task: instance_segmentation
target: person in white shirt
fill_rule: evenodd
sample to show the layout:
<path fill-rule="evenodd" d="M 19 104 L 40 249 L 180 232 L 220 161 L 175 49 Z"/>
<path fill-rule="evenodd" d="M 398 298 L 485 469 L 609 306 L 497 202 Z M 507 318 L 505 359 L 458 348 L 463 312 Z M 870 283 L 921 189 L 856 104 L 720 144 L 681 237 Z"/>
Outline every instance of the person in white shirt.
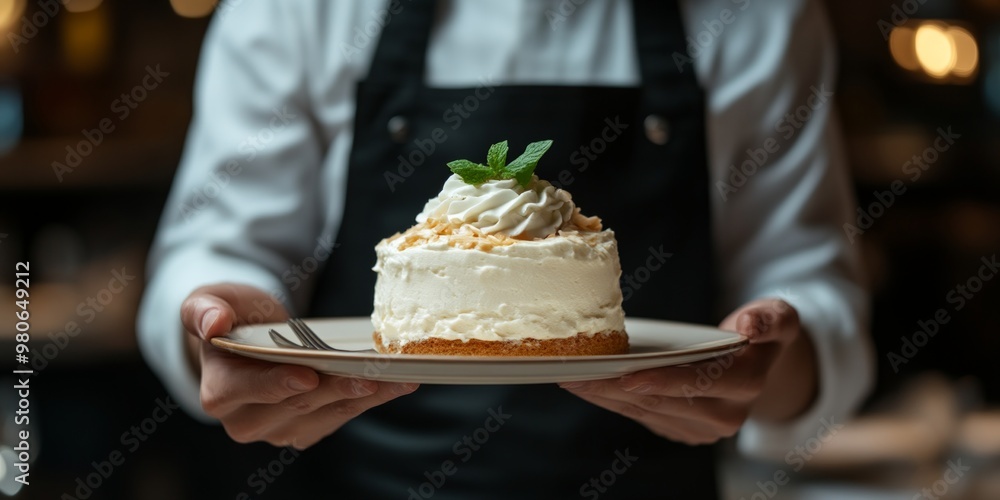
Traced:
<path fill-rule="evenodd" d="M 506 437 L 483 446 L 436 492 L 437 498 L 592 495 L 661 491 L 710 497 L 714 491 L 710 448 L 701 445 L 738 433 L 739 448 L 753 455 L 779 458 L 830 420 L 848 416 L 870 387 L 874 363 L 866 331 L 868 308 L 857 252 L 840 229 L 854 208 L 831 98 L 836 69 L 831 35 L 819 2 L 812 0 L 594 0 L 302 1 L 222 2 L 205 40 L 188 143 L 150 255 L 149 279 L 138 322 L 139 343 L 149 363 L 189 413 L 206 421 L 218 420 L 238 442 L 260 441 L 303 449 L 316 446 L 353 464 L 341 478 L 372 498 L 391 494 L 423 498 L 421 471 L 435 471 L 460 436 L 500 405 L 514 416 L 502 427 Z M 620 242 L 627 314 L 720 325 L 751 338 L 741 356 L 693 365 L 647 370 L 618 379 L 561 385 L 476 388 L 389 383 L 319 374 L 305 367 L 261 362 L 218 351 L 206 341 L 248 321 L 281 321 L 290 316 L 368 315 L 372 297 L 357 293 L 374 282 L 372 245 L 379 239 L 405 227 L 448 174 L 444 161 L 481 154 L 490 143 L 509 138 L 513 147 L 534 140 L 557 138 L 537 173 L 563 185 L 615 230 Z M 624 451 L 639 457 L 613 489 L 587 482 Z M 633 274 L 658 244 L 670 255 L 655 275 L 640 283 Z M 616 122 L 615 134 L 599 154 L 586 147 Z M 303 272 L 302 263 L 322 255 L 323 271 Z"/>

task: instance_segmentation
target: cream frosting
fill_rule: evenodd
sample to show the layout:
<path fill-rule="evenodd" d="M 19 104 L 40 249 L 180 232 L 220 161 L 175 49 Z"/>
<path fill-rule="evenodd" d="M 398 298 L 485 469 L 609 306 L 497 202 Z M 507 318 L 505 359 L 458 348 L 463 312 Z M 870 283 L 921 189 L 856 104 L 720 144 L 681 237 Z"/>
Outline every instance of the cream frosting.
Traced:
<path fill-rule="evenodd" d="M 395 341 L 403 344 L 432 337 L 453 340 L 475 339 L 488 341 L 567 338 L 581 334 L 624 330 L 621 293 L 618 281 L 621 272 L 614 232 L 562 230 L 548 238 L 519 241 L 513 244 L 493 247 L 488 251 L 457 248 L 443 239 L 405 247 L 405 239 L 401 234 L 384 240 L 376 246 L 377 259 L 373 325 L 386 344 Z"/>
<path fill-rule="evenodd" d="M 514 179 L 487 181 L 479 185 L 466 184 L 457 174 L 448 178 L 439 194 L 428 201 L 416 220 L 421 223 L 431 219 L 440 220 L 453 225 L 469 224 L 489 234 L 500 234 L 521 239 L 543 238 L 553 234 L 569 222 L 574 212 L 575 206 L 569 193 L 533 176 L 527 187 L 523 187 Z"/>

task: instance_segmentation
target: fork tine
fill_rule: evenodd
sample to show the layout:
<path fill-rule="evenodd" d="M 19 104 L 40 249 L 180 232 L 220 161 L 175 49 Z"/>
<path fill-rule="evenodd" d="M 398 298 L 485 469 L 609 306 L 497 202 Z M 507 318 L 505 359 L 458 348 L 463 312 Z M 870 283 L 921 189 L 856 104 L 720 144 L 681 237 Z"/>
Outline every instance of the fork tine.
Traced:
<path fill-rule="evenodd" d="M 335 348 L 327 344 L 302 320 L 298 318 L 291 318 L 286 321 L 291 328 L 296 337 L 300 340 L 305 348 L 317 350 L 333 351 L 344 353 L 369 353 L 376 354 L 377 352 L 373 349 L 368 349 L 348 350 Z"/>
<path fill-rule="evenodd" d="M 314 344 L 308 335 L 304 333 L 297 322 L 293 319 L 289 319 L 287 323 L 291 328 L 296 337 L 300 340 L 305 347 L 313 349 L 321 349 L 320 347 Z"/>
<path fill-rule="evenodd" d="M 296 344 L 285 337 L 273 329 L 269 329 L 268 332 L 273 342 L 277 345 L 281 347 L 286 347 L 302 349 L 307 347 L 308 346 Z"/>
<path fill-rule="evenodd" d="M 328 350 L 334 350 L 336 349 L 327 344 L 310 328 L 306 322 L 298 318 L 295 319 L 295 320 L 306 335 L 310 337 L 314 344 L 320 348 Z"/>

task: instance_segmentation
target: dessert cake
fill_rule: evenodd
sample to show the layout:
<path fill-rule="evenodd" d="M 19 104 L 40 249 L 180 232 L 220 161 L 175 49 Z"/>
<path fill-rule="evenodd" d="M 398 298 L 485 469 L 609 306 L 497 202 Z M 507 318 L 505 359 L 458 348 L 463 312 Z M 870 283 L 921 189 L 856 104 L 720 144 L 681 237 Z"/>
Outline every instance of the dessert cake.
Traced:
<path fill-rule="evenodd" d="M 382 240 L 376 247 L 377 260 L 373 320 L 375 347 L 381 353 L 505 356 L 553 356 L 616 354 L 628 352 L 619 278 L 621 272 L 614 232 L 603 228 L 599 218 L 583 216 L 568 193 L 533 175 L 534 168 L 552 141 L 533 142 L 520 157 L 507 164 L 507 141 L 491 146 L 485 165 L 461 159 L 447 164 L 453 173 L 437 196 L 429 200 L 411 228 Z"/>

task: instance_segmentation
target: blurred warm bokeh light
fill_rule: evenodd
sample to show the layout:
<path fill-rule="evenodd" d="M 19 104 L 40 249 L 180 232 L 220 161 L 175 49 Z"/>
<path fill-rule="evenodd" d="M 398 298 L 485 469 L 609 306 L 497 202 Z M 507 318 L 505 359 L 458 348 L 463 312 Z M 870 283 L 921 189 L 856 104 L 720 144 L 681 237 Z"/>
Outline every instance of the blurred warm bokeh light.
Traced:
<path fill-rule="evenodd" d="M 22 14 L 25 6 L 25 0 L 4 0 L 0 2 L 0 29 L 9 29 Z"/>
<path fill-rule="evenodd" d="M 924 71 L 931 76 L 940 78 L 946 76 L 954 66 L 957 58 L 955 45 L 952 39 L 943 28 L 936 24 L 926 23 L 917 28 L 914 38 L 914 45 L 917 59 Z"/>
<path fill-rule="evenodd" d="M 182 17 L 196 18 L 206 16 L 212 13 L 213 10 L 218 2 L 217 0 L 170 0 L 170 3 L 175 12 Z"/>
<path fill-rule="evenodd" d="M 977 71 L 979 63 L 979 50 L 977 41 L 970 31 L 961 26 L 941 21 L 917 21 L 903 24 L 893 29 L 889 38 L 889 50 L 894 61 L 901 67 L 909 71 L 922 73 L 941 83 L 969 83 Z"/>
<path fill-rule="evenodd" d="M 107 9 L 100 6 L 100 1 L 96 1 L 91 8 L 84 11 L 78 11 L 72 15 L 66 16 L 60 26 L 64 59 L 71 70 L 82 74 L 89 74 L 103 69 L 108 62 L 112 36 L 111 23 Z M 82 0 L 73 0 L 71 4 Z"/>
<path fill-rule="evenodd" d="M 94 9 L 101 5 L 102 0 L 63 0 L 63 3 L 67 11 L 76 13 L 89 11 Z"/>
<path fill-rule="evenodd" d="M 967 77 L 972 75 L 976 71 L 978 64 L 978 47 L 975 39 L 971 33 L 963 28 L 956 26 L 951 26 L 946 31 L 953 43 L 956 53 L 956 57 L 955 64 L 951 71 L 956 75 L 962 77 Z"/>

